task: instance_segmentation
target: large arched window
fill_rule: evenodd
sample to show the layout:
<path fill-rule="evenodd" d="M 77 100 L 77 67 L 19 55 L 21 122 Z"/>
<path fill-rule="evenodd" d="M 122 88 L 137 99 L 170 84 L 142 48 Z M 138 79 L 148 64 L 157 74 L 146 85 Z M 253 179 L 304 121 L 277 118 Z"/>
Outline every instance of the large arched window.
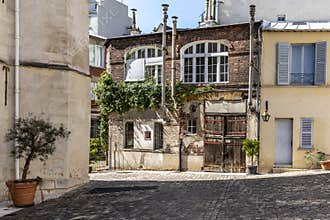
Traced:
<path fill-rule="evenodd" d="M 150 78 L 155 78 L 156 82 L 160 82 L 162 74 L 161 75 L 162 67 L 162 50 L 154 46 L 149 46 L 147 47 L 142 47 L 136 48 L 131 51 L 126 55 L 125 60 L 126 66 L 125 81 L 128 82 L 144 81 L 147 77 Z"/>
<path fill-rule="evenodd" d="M 229 78 L 228 69 L 228 47 L 225 45 L 217 41 L 200 41 L 191 43 L 185 46 L 181 50 L 181 81 L 187 83 L 224 83 L 228 82 Z"/>

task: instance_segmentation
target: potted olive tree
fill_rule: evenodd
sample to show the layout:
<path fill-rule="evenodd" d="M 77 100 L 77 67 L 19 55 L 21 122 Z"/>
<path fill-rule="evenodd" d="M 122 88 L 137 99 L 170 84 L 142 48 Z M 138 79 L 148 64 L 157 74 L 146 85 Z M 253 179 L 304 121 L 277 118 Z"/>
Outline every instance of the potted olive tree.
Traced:
<path fill-rule="evenodd" d="M 15 206 L 20 207 L 29 206 L 34 204 L 34 199 L 37 186 L 41 179 L 39 177 L 35 179 L 28 179 L 27 177 L 29 173 L 30 164 L 33 160 L 38 159 L 41 161 L 47 160 L 49 155 L 53 154 L 55 150 L 55 142 L 59 139 L 65 139 L 69 137 L 70 132 L 65 129 L 62 124 L 58 127 L 54 126 L 51 122 L 34 117 L 30 117 L 17 120 L 13 129 L 10 129 L 6 135 L 6 139 L 8 142 L 15 141 L 15 146 L 12 152 L 12 156 L 18 159 L 23 159 L 24 168 L 23 169 L 21 179 L 8 181 L 6 183 Z"/>
<path fill-rule="evenodd" d="M 247 173 L 250 174 L 257 174 L 257 167 L 255 164 L 255 160 L 254 162 L 255 157 L 259 154 L 260 142 L 256 140 L 251 139 L 247 139 L 243 141 L 243 145 L 242 149 L 247 155 L 251 160 L 251 166 L 250 164 L 247 168 Z"/>

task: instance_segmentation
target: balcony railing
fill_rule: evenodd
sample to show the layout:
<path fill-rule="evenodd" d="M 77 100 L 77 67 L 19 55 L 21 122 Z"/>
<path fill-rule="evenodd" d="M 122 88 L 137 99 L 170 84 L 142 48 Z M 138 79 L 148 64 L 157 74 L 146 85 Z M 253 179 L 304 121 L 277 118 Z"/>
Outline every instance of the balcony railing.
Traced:
<path fill-rule="evenodd" d="M 291 73 L 290 75 L 291 81 L 290 79 L 291 83 L 289 84 L 294 85 L 314 85 L 314 73 Z"/>

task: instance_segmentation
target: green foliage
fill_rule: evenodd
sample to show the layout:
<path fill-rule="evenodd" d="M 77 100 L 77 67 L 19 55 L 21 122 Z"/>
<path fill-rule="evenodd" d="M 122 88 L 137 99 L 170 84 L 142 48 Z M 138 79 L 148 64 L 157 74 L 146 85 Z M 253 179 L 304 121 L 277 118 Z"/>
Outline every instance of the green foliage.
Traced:
<path fill-rule="evenodd" d="M 143 82 L 130 83 L 120 82 L 115 82 L 112 78 L 110 74 L 104 73 L 100 79 L 94 92 L 98 98 L 97 102 L 101 108 L 104 113 L 117 113 L 122 114 L 129 111 L 133 109 L 139 110 L 150 109 L 157 109 L 160 107 L 161 97 L 161 86 L 156 84 L 153 80 L 147 80 Z"/>
<path fill-rule="evenodd" d="M 55 150 L 55 142 L 59 139 L 64 139 L 69 138 L 70 132 L 65 129 L 62 124 L 58 127 L 54 126 L 51 122 L 41 119 L 34 117 L 24 118 L 17 120 L 13 129 L 10 129 L 6 135 L 6 141 L 16 141 L 16 145 L 14 150 L 12 152 L 13 157 L 25 159 L 25 163 L 22 175 L 22 180 L 26 180 L 27 174 L 29 170 L 30 162 L 36 159 L 43 161 L 49 158 L 47 157 L 53 154 Z"/>
<path fill-rule="evenodd" d="M 183 105 L 187 100 L 192 99 L 205 94 L 214 90 L 214 88 L 210 86 L 196 87 L 198 86 L 188 84 L 184 84 L 180 82 L 176 84 L 176 98 L 175 96 L 176 101 L 179 106 Z"/>
<path fill-rule="evenodd" d="M 243 145 L 242 149 L 247 155 L 247 156 L 251 158 L 251 162 L 253 166 L 254 163 L 254 157 L 258 155 L 259 154 L 260 142 L 257 140 L 251 139 L 247 139 L 243 141 Z"/>
<path fill-rule="evenodd" d="M 309 150 L 311 151 L 307 151 L 305 155 L 305 160 L 308 165 L 312 168 L 320 168 L 320 162 L 325 160 L 326 158 L 326 154 L 320 151 L 316 150 Z"/>
<path fill-rule="evenodd" d="M 102 75 L 94 91 L 93 91 L 97 97 L 97 102 L 100 107 L 101 114 L 100 131 L 100 139 L 104 152 L 108 152 L 107 147 L 109 114 L 114 113 L 123 114 L 131 110 L 142 110 L 151 109 L 156 110 L 160 108 L 161 102 L 161 91 L 162 89 L 160 84 L 156 84 L 154 78 L 149 78 L 143 82 L 126 83 L 124 82 L 117 82 L 112 79 L 111 74 L 105 72 Z M 201 87 L 197 87 L 193 85 L 178 83 L 176 86 L 176 94 L 175 100 L 179 106 L 184 104 L 185 101 L 189 99 L 195 98 L 200 95 L 203 95 L 213 90 L 213 88 L 209 86 Z M 166 105 L 170 110 L 174 110 L 174 100 L 171 99 L 171 91 L 169 85 L 166 88 Z"/>
<path fill-rule="evenodd" d="M 101 150 L 102 146 L 102 144 L 99 138 L 92 138 L 90 141 L 90 161 L 97 161 L 101 160 L 105 157 L 104 152 L 105 151 Z"/>

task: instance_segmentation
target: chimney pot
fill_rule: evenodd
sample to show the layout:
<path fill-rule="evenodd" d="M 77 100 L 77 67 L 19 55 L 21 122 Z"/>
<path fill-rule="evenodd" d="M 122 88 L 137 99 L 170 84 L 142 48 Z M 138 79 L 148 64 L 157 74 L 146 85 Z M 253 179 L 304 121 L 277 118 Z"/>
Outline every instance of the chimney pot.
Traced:
<path fill-rule="evenodd" d="M 254 5 L 250 5 L 250 15 L 253 20 L 255 17 L 256 10 L 256 6 Z"/>

